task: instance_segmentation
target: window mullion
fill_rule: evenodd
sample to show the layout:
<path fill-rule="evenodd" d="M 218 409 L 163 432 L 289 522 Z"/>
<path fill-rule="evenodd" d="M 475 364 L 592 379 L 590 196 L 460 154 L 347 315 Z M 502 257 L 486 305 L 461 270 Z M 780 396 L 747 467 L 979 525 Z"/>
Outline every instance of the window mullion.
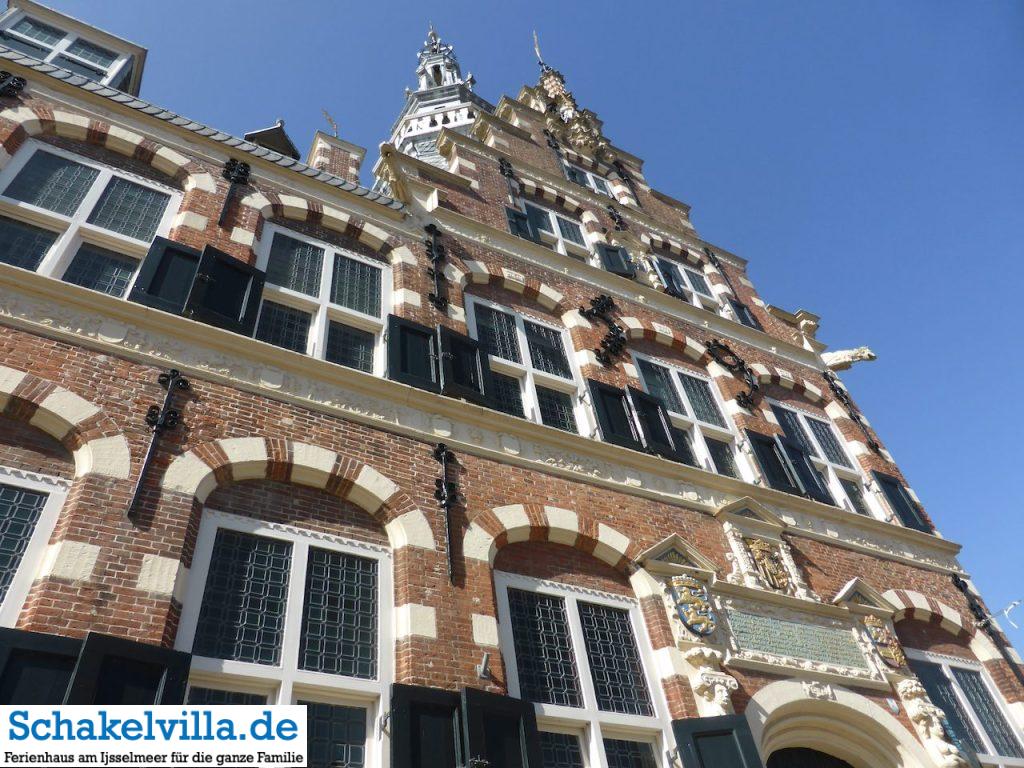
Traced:
<path fill-rule="evenodd" d="M 583 709 L 590 717 L 592 723 L 600 716 L 592 674 L 581 622 L 579 615 L 577 599 L 569 595 L 564 595 L 569 626 L 583 697 Z"/>
<path fill-rule="evenodd" d="M 309 544 L 301 539 L 292 542 L 292 562 L 289 577 L 288 593 L 286 606 L 281 658 L 281 669 L 283 673 L 282 688 L 290 685 L 298 668 L 301 639 L 302 620 L 304 609 L 305 581 L 309 550 Z"/>

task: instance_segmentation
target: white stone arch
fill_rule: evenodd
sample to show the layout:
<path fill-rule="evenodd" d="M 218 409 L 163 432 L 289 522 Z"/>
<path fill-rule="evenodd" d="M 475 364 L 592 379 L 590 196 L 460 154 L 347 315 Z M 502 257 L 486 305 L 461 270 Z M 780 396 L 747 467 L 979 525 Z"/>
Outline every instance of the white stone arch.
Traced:
<path fill-rule="evenodd" d="M 906 618 L 928 622 L 934 616 L 940 617 L 939 627 L 950 634 L 968 642 L 971 651 L 979 661 L 1003 661 L 1004 657 L 989 637 L 972 626 L 966 625 L 961 614 L 950 606 L 916 591 L 891 589 L 881 595 L 898 609 L 893 618 L 894 624 Z"/>
<path fill-rule="evenodd" d="M 776 750 L 801 747 L 819 750 L 848 762 L 854 768 L 932 768 L 932 762 L 926 750 L 906 727 L 889 712 L 864 696 L 838 686 L 818 687 L 818 696 L 808 694 L 809 685 L 806 681 L 782 680 L 770 684 L 759 690 L 748 703 L 745 714 L 764 762 Z"/>
<path fill-rule="evenodd" d="M 215 454 L 228 457 L 223 463 L 202 457 L 212 455 L 209 450 L 194 449 L 180 455 L 171 462 L 161 481 L 161 486 L 165 491 L 181 493 L 203 503 L 221 483 L 216 474 L 230 468 L 232 482 L 249 479 L 273 479 L 273 469 L 283 464 L 290 465 L 289 482 L 325 490 L 338 481 L 350 481 L 351 485 L 343 497 L 360 507 L 381 523 L 394 551 L 409 546 L 432 550 L 436 549 L 433 533 L 426 515 L 418 508 L 408 503 L 409 499 L 397 484 L 369 465 L 343 461 L 337 452 L 316 445 L 295 441 L 284 441 L 284 450 L 280 451 L 270 442 L 260 437 L 222 439 L 215 441 L 218 450 Z M 382 510 L 386 507 L 411 507 L 385 523 Z"/>

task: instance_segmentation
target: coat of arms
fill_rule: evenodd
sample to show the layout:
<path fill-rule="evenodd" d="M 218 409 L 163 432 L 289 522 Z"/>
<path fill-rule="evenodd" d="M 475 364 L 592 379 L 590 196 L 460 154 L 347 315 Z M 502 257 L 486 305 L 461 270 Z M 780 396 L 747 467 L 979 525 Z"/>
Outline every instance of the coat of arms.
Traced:
<path fill-rule="evenodd" d="M 891 667 L 898 669 L 906 666 L 907 660 L 899 641 L 889 628 L 884 620 L 872 615 L 868 615 L 862 620 L 876 650 L 886 664 Z"/>
<path fill-rule="evenodd" d="M 678 616 L 688 630 L 699 636 L 707 636 L 713 633 L 717 627 L 717 617 L 712 609 L 707 585 L 690 575 L 680 575 L 672 578 L 671 587 Z"/>

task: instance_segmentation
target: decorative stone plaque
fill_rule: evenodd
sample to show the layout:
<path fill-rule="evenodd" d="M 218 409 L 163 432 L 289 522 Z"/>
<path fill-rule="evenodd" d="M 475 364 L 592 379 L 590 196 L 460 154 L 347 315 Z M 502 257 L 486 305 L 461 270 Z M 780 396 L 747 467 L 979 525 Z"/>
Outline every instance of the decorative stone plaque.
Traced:
<path fill-rule="evenodd" d="M 850 627 L 832 626 L 732 609 L 728 611 L 728 619 L 739 653 L 744 655 L 751 652 L 790 659 L 801 659 L 837 667 L 844 667 L 871 671 Z"/>

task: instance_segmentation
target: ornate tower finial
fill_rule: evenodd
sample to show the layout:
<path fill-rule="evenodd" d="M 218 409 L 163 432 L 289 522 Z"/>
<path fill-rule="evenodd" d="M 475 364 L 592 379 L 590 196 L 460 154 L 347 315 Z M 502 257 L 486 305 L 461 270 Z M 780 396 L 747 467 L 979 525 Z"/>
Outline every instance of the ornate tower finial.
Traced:
<path fill-rule="evenodd" d="M 546 71 L 550 68 L 543 60 L 539 45 L 539 38 L 536 30 L 533 31 L 534 49 L 538 64 L 542 71 Z"/>

